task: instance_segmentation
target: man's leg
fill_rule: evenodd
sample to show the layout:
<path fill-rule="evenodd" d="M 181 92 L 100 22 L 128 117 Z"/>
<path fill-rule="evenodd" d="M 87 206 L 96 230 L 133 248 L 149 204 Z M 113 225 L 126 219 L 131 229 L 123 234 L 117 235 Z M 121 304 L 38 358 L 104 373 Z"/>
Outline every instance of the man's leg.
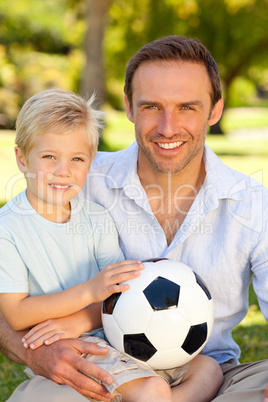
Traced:
<path fill-rule="evenodd" d="M 219 402 L 234 402 L 232 401 L 241 402 L 264 402 L 264 392 L 265 388 L 268 384 L 268 360 L 263 360 L 258 362 L 246 363 L 239 365 L 235 365 L 227 363 L 222 364 L 221 366 L 224 376 L 224 381 L 214 401 Z"/>
<path fill-rule="evenodd" d="M 76 401 L 77 402 L 88 402 L 88 399 L 76 391 L 68 385 L 61 385 L 57 384 L 52 381 L 45 378 L 41 376 L 35 376 L 33 379 L 25 381 L 17 387 L 17 388 L 8 400 L 8 402 L 70 402 Z"/>

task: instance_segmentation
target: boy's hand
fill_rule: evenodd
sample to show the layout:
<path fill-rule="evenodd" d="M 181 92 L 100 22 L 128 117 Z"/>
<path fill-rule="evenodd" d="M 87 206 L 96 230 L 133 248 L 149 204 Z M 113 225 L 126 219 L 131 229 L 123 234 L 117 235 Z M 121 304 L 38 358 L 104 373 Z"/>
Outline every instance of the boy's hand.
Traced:
<path fill-rule="evenodd" d="M 101 302 L 110 296 L 114 293 L 119 293 L 127 290 L 131 287 L 127 284 L 122 285 L 121 283 L 135 278 L 140 275 L 140 270 L 144 269 L 144 264 L 139 261 L 133 260 L 126 260 L 124 261 L 118 262 L 107 266 L 101 271 L 96 275 L 88 281 L 91 287 L 90 292 L 95 303 Z"/>
<path fill-rule="evenodd" d="M 49 345 L 61 339 L 78 338 L 81 334 L 78 328 L 75 324 L 72 316 L 62 317 L 64 318 L 51 319 L 43 322 L 35 326 L 22 338 L 23 346 L 26 348 L 36 349 L 44 344 Z"/>

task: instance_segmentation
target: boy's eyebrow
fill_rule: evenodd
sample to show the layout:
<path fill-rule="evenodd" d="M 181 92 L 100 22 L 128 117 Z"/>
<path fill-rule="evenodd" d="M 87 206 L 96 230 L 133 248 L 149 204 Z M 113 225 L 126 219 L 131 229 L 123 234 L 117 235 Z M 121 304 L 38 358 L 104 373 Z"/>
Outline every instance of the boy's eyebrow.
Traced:
<path fill-rule="evenodd" d="M 57 150 L 48 148 L 49 149 L 43 149 L 39 151 L 40 155 L 42 153 L 55 153 L 59 152 Z M 72 150 L 71 154 L 74 155 L 87 155 L 88 153 L 86 151 L 76 150 Z"/>

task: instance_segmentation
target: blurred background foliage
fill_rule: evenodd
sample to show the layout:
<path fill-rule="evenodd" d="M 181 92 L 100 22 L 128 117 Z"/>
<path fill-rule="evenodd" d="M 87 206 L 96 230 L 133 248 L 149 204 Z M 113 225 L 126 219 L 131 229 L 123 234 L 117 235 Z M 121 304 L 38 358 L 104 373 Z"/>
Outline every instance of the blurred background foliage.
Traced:
<path fill-rule="evenodd" d="M 33 94 L 45 89 L 56 86 L 89 95 L 96 89 L 100 101 L 118 110 L 123 109 L 123 85 L 125 68 L 129 59 L 144 43 L 165 35 L 176 34 L 199 38 L 209 49 L 219 66 L 223 87 L 226 107 L 239 107 L 243 106 L 268 107 L 268 0 L 127 0 L 56 0 L 34 0 L 9 0 L 0 2 L 0 128 L 13 128 L 17 114 L 22 104 Z M 214 132 L 219 133 L 221 128 L 215 127 Z"/>
<path fill-rule="evenodd" d="M 18 172 L 13 152 L 15 119 L 22 105 L 33 94 L 52 87 L 64 88 L 89 96 L 95 90 L 102 108 L 108 110 L 103 140 L 108 150 L 114 150 L 128 146 L 134 139 L 133 127 L 123 114 L 123 88 L 125 68 L 130 57 L 145 43 L 165 35 L 176 34 L 199 38 L 208 48 L 218 64 L 224 92 L 225 110 L 221 125 L 213 128 L 212 133 L 219 134 L 222 130 L 229 135 L 222 136 L 208 135 L 207 142 L 226 164 L 258 179 L 268 187 L 268 130 L 262 127 L 268 127 L 268 0 L 76 0 L 0 0 L 0 128 L 5 129 L 0 132 L 0 207 L 25 187 L 24 179 Z M 258 303 L 251 287 L 250 294 L 250 312 L 234 331 L 234 336 L 241 346 L 242 352 L 241 362 L 267 358 L 267 324 L 259 309 Z M 0 401 L 6 401 L 13 390 L 24 378 L 23 367 L 11 362 L 0 354 Z"/>

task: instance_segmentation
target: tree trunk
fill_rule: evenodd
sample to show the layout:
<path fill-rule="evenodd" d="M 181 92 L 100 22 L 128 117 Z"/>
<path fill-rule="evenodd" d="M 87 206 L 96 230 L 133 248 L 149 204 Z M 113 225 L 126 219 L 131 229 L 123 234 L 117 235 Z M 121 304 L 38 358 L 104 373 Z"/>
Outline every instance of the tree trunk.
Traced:
<path fill-rule="evenodd" d="M 81 84 L 81 93 L 89 98 L 95 90 L 97 98 L 99 104 L 103 103 L 106 99 L 106 95 L 105 72 L 103 58 L 103 51 L 102 47 L 105 30 L 109 8 L 113 0 L 86 0 L 86 15 L 87 29 L 85 37 L 85 49 L 86 61 Z"/>

